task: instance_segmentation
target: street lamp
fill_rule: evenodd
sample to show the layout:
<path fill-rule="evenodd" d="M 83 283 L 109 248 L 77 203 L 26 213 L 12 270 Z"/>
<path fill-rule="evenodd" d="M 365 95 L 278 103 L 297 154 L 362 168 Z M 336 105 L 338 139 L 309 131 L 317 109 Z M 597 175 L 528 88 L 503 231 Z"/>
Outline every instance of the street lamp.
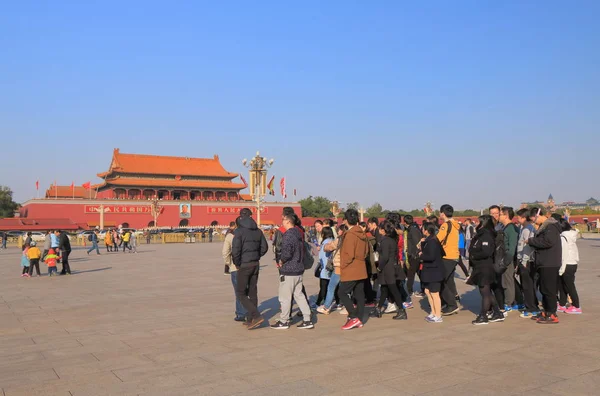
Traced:
<path fill-rule="evenodd" d="M 266 156 L 262 158 L 257 150 L 256 156 L 249 161 L 245 159 L 241 162 L 245 167 L 249 169 L 249 180 L 250 194 L 255 202 L 256 204 L 257 225 L 260 226 L 261 201 L 266 194 L 267 182 L 267 169 L 273 165 L 274 159 L 267 160 Z"/>
<path fill-rule="evenodd" d="M 151 212 L 153 216 L 154 220 L 154 227 L 158 227 L 157 222 L 157 220 L 161 210 L 162 209 L 158 199 L 154 198 L 151 203 Z"/>

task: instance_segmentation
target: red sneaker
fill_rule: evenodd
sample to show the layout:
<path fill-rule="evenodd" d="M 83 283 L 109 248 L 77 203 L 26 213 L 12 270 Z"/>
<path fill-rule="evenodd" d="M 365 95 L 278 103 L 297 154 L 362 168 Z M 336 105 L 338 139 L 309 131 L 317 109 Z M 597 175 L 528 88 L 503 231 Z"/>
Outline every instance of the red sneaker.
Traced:
<path fill-rule="evenodd" d="M 350 330 L 354 328 L 359 328 L 363 327 L 363 323 L 357 318 L 351 318 L 353 319 L 349 319 L 346 324 L 342 327 L 342 330 Z"/>

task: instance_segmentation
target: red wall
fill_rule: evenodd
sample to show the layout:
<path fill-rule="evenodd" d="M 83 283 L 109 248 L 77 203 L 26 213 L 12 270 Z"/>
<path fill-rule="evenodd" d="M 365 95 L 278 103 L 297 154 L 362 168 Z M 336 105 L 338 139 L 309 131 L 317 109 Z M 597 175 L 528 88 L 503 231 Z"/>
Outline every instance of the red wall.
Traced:
<path fill-rule="evenodd" d="M 100 220 L 100 213 L 85 213 L 86 204 L 97 206 L 101 203 L 106 206 L 133 207 L 149 207 L 148 201 L 99 201 L 101 200 L 63 203 L 55 199 L 51 203 L 38 200 L 25 203 L 21 211 L 23 216 L 31 219 L 56 218 L 67 218 L 76 223 L 89 223 L 98 224 Z M 207 208 L 248 208 L 253 209 L 254 205 L 250 202 L 246 205 L 238 203 L 208 203 L 198 204 L 193 201 L 185 201 L 184 203 L 192 203 L 191 216 L 188 220 L 188 226 L 206 226 L 215 220 L 221 225 L 227 225 L 239 215 L 235 213 L 209 213 Z M 105 224 L 117 225 L 127 223 L 133 228 L 147 228 L 149 222 L 153 221 L 152 213 L 105 213 L 104 218 Z M 266 203 L 266 213 L 261 213 L 261 224 L 281 224 L 282 211 L 284 206 L 292 206 L 298 213 L 302 211 L 299 205 L 290 203 L 282 204 L 270 204 Z M 173 202 L 172 204 L 163 203 L 162 213 L 158 216 L 158 226 L 178 227 L 181 219 L 179 213 L 179 203 Z"/>

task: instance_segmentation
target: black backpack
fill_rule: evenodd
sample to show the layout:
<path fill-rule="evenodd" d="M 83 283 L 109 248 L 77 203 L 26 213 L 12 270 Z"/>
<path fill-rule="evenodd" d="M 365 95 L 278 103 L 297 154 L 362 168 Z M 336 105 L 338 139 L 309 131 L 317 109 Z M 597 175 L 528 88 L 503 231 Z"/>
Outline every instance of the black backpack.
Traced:
<path fill-rule="evenodd" d="M 496 235 L 495 242 L 495 249 L 493 257 L 493 261 L 494 269 L 497 274 L 503 274 L 506 270 L 508 266 L 508 261 L 505 257 L 505 251 L 504 238 L 505 236 L 504 231 L 498 231 Z"/>
<path fill-rule="evenodd" d="M 88 241 L 92 242 L 93 240 L 93 234 L 89 234 L 88 237 Z"/>

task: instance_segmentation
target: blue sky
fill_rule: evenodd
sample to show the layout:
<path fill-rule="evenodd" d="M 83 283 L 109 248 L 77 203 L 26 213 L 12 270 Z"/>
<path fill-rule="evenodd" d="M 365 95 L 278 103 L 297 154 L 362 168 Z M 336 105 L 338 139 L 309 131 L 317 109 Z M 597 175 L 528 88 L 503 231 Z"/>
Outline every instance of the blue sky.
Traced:
<path fill-rule="evenodd" d="M 227 170 L 242 172 L 241 160 L 257 152 L 276 159 L 273 174 L 287 177 L 289 189 L 297 188 L 300 196 L 321 195 L 344 202 L 358 201 L 366 206 L 378 201 L 390 209 L 422 207 L 425 201 L 476 209 L 497 202 L 516 205 L 522 200 L 545 199 L 550 192 L 559 201 L 600 197 L 598 178 L 600 107 L 600 31 L 598 2 L 524 1 L 442 1 L 422 2 L 307 1 L 295 3 L 273 1 L 89 2 L 67 1 L 6 2 L 0 15 L 0 135 L 2 139 L 0 183 L 12 187 L 19 202 L 35 196 L 35 179 L 45 188 L 56 179 L 61 184 L 97 182 L 96 173 L 106 170 L 115 146 L 123 152 L 205 157 L 218 153 Z"/>

